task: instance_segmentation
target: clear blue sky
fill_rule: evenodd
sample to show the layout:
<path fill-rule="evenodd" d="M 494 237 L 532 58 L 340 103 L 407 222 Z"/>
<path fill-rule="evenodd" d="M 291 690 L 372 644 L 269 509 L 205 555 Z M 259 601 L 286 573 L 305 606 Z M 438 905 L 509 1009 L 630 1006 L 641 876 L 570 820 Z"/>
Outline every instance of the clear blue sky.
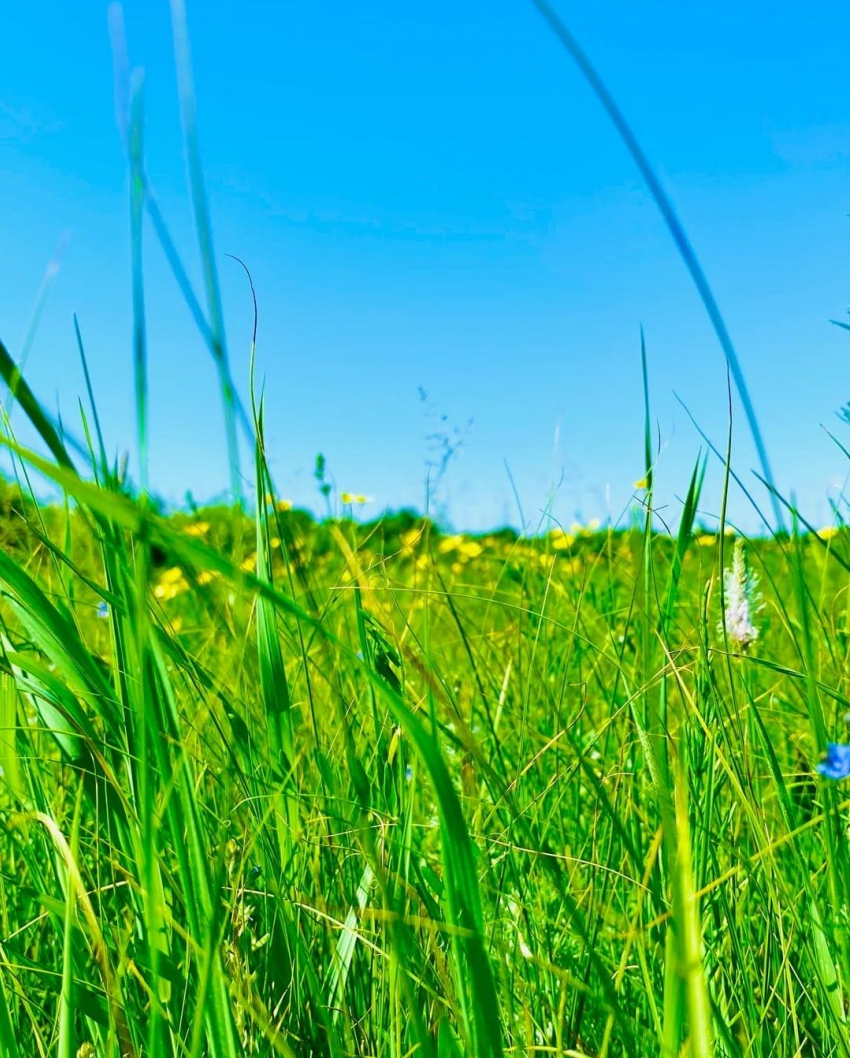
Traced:
<path fill-rule="evenodd" d="M 419 400 L 419 386 L 465 440 L 440 489 L 456 526 L 476 529 L 517 517 L 504 461 L 508 461 L 528 519 L 537 517 L 555 485 L 554 514 L 563 521 L 620 514 L 643 470 L 639 325 L 646 329 L 655 415 L 663 447 L 658 470 L 659 497 L 673 518 L 701 441 L 672 395 L 676 390 L 718 444 L 726 433 L 724 360 L 673 246 L 629 158 L 588 89 L 531 5 L 523 0 L 386 3 L 188 0 L 200 128 L 234 373 L 245 395 L 252 310 L 243 275 L 224 253 L 239 254 L 252 268 L 260 306 L 258 368 L 266 380 L 268 439 L 282 494 L 314 504 L 313 460 L 321 450 L 339 487 L 376 497 L 373 507 L 420 505 L 434 417 Z M 850 396 L 850 334 L 828 324 L 850 304 L 850 7 L 844 4 L 623 2 L 559 4 L 559 8 L 605 78 L 666 184 L 707 270 L 735 340 L 781 488 L 794 491 L 811 517 L 823 522 L 849 468 L 820 425 L 845 433 L 833 414 Z M 20 349 L 42 274 L 63 232 L 70 232 L 61 270 L 27 367 L 43 401 L 76 427 L 83 385 L 70 322 L 79 314 L 109 445 L 134 451 L 126 168 L 115 124 L 106 4 L 44 2 L 12 5 L 4 14 L 4 60 L 0 70 L 0 335 L 13 352 Z M 171 501 L 222 492 L 228 477 L 215 374 L 149 229 L 146 234 L 153 487 Z M 199 279 L 182 150 L 168 4 L 128 0 L 125 12 L 132 61 L 147 70 L 147 169 L 193 277 Z M 734 451 L 742 474 L 756 464 L 740 413 Z M 717 510 L 720 472 L 713 468 L 704 506 Z"/>

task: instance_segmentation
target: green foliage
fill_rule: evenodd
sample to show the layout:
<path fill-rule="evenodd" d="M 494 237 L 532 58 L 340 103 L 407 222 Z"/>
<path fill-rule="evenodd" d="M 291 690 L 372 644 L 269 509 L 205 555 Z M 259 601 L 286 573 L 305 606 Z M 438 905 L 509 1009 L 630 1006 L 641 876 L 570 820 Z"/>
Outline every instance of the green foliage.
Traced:
<path fill-rule="evenodd" d="M 0 1044 L 6 1053 L 69 1053 L 88 1042 L 96 1055 L 358 1054 L 552 1052 L 590 1055 L 846 1053 L 847 802 L 814 776 L 822 734 L 841 736 L 848 699 L 846 533 L 750 543 L 766 597 L 757 646 L 737 652 L 718 631 L 721 536 L 691 531 L 702 469 L 694 475 L 678 540 L 644 530 L 448 537 L 407 511 L 377 522 L 317 521 L 267 497 L 251 518 L 236 507 L 205 508 L 165 515 L 129 498 L 117 478 L 93 487 L 66 469 L 17 451 L 69 493 L 71 507 L 40 504 L 10 484 L 2 493 L 3 785 L 0 814 L 7 836 L 0 859 L 4 935 L 0 982 Z M 257 480 L 269 480 L 259 444 Z"/>

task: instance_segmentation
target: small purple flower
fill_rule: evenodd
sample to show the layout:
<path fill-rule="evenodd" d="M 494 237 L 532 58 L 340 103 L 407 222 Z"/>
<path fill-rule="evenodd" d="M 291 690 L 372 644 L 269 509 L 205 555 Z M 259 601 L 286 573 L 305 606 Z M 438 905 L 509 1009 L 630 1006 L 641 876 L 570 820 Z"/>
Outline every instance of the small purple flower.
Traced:
<path fill-rule="evenodd" d="M 838 781 L 850 777 L 850 745 L 846 745 L 834 743 L 828 743 L 826 758 L 817 765 L 818 772 L 827 778 Z"/>

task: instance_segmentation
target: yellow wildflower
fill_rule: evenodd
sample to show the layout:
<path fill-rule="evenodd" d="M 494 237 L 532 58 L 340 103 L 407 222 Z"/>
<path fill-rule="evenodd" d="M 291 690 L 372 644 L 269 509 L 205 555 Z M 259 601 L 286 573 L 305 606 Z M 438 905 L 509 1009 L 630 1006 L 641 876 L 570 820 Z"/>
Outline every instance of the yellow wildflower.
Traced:
<path fill-rule="evenodd" d="M 552 548 L 557 551 L 567 550 L 575 543 L 575 535 L 571 533 L 567 533 L 560 527 L 552 531 L 550 538 Z"/>
<path fill-rule="evenodd" d="M 404 532 L 401 536 L 401 542 L 405 551 L 411 551 L 421 538 L 424 530 L 420 527 L 414 527 Z"/>
<path fill-rule="evenodd" d="M 821 527 L 817 532 L 817 536 L 822 540 L 828 541 L 837 535 L 840 531 L 839 527 L 834 525 Z"/>
<path fill-rule="evenodd" d="M 276 509 L 280 512 L 286 512 L 291 510 L 293 506 L 292 501 L 287 499 L 280 499 L 276 504 Z"/>
<path fill-rule="evenodd" d="M 478 541 L 466 538 L 462 533 L 442 539 L 437 550 L 442 554 L 457 552 L 459 560 L 465 561 L 479 557 L 485 549 Z"/>
<path fill-rule="evenodd" d="M 169 601 L 188 589 L 189 585 L 181 568 L 174 567 L 164 571 L 154 589 L 154 596 L 162 601 Z"/>
<path fill-rule="evenodd" d="M 463 535 L 455 535 L 446 537 L 440 541 L 438 548 L 439 553 L 446 554 L 458 550 L 463 540 Z"/>
<path fill-rule="evenodd" d="M 644 490 L 648 489 L 649 483 L 647 477 L 642 478 L 634 482 L 634 489 Z"/>
<path fill-rule="evenodd" d="M 702 534 L 696 537 L 696 542 L 699 547 L 710 547 L 715 544 L 716 538 L 714 534 Z"/>
<path fill-rule="evenodd" d="M 253 572 L 256 566 L 256 554 L 252 553 L 245 558 L 241 564 L 241 569 L 249 572 Z"/>
<path fill-rule="evenodd" d="M 371 502 L 371 497 L 361 494 L 353 494 L 349 492 L 341 492 L 340 495 L 341 503 L 349 505 L 362 505 Z"/>
<path fill-rule="evenodd" d="M 186 526 L 184 532 L 188 535 L 195 537 L 204 536 L 209 530 L 210 526 L 209 522 L 201 521 Z"/>

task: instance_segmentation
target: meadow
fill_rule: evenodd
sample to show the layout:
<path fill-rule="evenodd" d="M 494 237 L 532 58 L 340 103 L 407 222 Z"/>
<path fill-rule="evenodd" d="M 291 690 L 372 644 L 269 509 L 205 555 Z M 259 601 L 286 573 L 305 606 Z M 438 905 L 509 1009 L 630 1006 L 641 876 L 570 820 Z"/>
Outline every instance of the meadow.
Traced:
<path fill-rule="evenodd" d="M 133 479 L 103 439 L 79 328 L 76 333 L 88 392 L 77 429 L 53 421 L 8 349 L 0 342 L 6 477 L 0 485 L 0 1050 L 1 1058 L 441 1058 L 555 1055 L 565 1058 L 828 1058 L 850 1058 L 850 861 L 848 855 L 850 668 L 850 536 L 836 507 L 834 525 L 814 526 L 768 483 L 769 531 L 747 542 L 726 516 L 735 477 L 730 449 L 698 458 L 678 511 L 655 512 L 651 401 L 646 385 L 645 468 L 628 525 L 561 525 L 546 516 L 533 533 L 458 534 L 412 510 L 366 519 L 359 497 L 337 492 L 321 457 L 316 468 L 319 516 L 294 508 L 274 485 L 251 361 L 251 408 L 241 408 L 231 376 L 200 160 L 183 4 L 173 0 L 178 71 L 203 294 L 198 294 L 162 216 L 144 166 L 142 79 L 123 70 L 120 13 L 113 12 L 120 126 L 128 155 L 137 441 Z M 219 375 L 232 482 L 228 502 L 168 510 L 153 498 L 147 478 L 148 402 L 142 231 L 158 240 Z M 760 451 L 760 441 L 735 352 L 692 248 L 628 126 L 578 48 L 544 2 L 537 3 L 598 95 L 642 173 L 704 302 Z M 719 518 L 707 529 L 697 515 L 708 458 L 726 480 Z M 17 441 L 24 418 L 32 448 Z"/>
<path fill-rule="evenodd" d="M 413 512 L 358 521 L 351 502 L 320 522 L 275 496 L 259 442 L 255 510 L 230 505 L 163 513 L 98 452 L 85 479 L 20 378 L 10 377 L 55 459 L 14 448 L 19 479 L 2 490 L 1 820 L 0 1053 L 18 1058 L 280 1055 L 845 1055 L 848 969 L 848 799 L 815 769 L 829 739 L 847 730 L 849 598 L 846 532 L 801 528 L 742 546 L 732 530 L 709 533 L 694 525 L 703 465 L 695 468 L 676 537 L 653 527 L 651 469 L 640 493 L 646 514 L 627 529 L 557 526 L 530 538 L 509 530 L 478 537 L 447 534 Z M 63 490 L 65 503 L 38 503 L 28 483 L 34 470 Z M 747 598 L 750 633 L 721 618 Z"/>

